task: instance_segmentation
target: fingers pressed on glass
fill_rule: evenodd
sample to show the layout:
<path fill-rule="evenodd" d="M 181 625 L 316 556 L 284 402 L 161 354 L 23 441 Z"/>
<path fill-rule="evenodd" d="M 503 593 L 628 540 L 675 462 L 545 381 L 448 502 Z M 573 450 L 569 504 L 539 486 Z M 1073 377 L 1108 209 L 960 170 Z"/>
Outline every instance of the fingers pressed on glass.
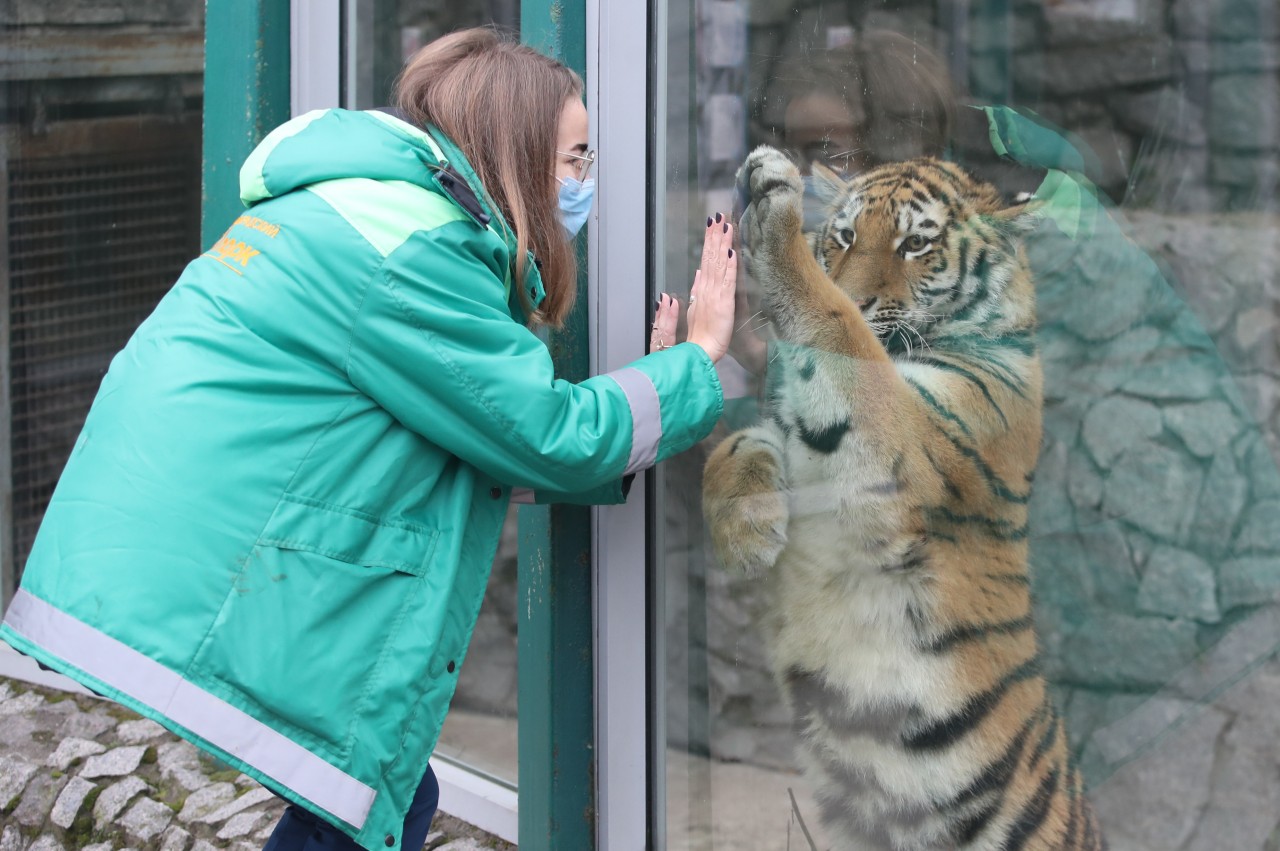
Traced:
<path fill-rule="evenodd" d="M 687 314 L 687 320 L 691 322 L 697 307 L 697 300 L 702 290 L 702 282 L 703 278 L 701 269 L 695 270 L 694 279 L 690 291 L 689 304 Z"/>
<path fill-rule="evenodd" d="M 722 283 L 731 289 L 736 282 L 737 264 L 737 259 L 735 251 L 732 247 L 734 232 L 731 226 L 727 230 L 723 247 L 725 251 L 725 267 L 724 276 Z"/>
<path fill-rule="evenodd" d="M 721 284 L 727 284 L 732 270 L 736 271 L 736 264 L 733 259 L 734 253 L 732 248 L 734 231 L 731 225 L 726 221 L 723 231 L 723 237 L 719 247 L 718 260 L 718 268 L 722 270 Z"/>
<path fill-rule="evenodd" d="M 707 269 L 714 256 L 718 240 L 720 227 L 713 222 L 704 235 L 704 241 L 700 263 L 701 268 Z"/>
<path fill-rule="evenodd" d="M 704 243 L 700 265 L 702 270 L 709 273 L 720 268 L 728 244 L 726 240 L 731 239 L 731 228 L 727 221 L 723 219 L 722 214 L 717 213 L 709 226 L 704 238 Z"/>
<path fill-rule="evenodd" d="M 678 300 L 668 295 L 668 301 L 663 313 L 660 326 L 662 332 L 669 345 L 674 342 L 674 338 L 678 322 L 680 304 Z"/>
<path fill-rule="evenodd" d="M 680 305 L 679 300 L 664 293 L 665 302 L 656 325 L 661 339 L 659 348 L 665 348 L 673 345 L 677 342 L 676 335 L 679 317 Z"/>

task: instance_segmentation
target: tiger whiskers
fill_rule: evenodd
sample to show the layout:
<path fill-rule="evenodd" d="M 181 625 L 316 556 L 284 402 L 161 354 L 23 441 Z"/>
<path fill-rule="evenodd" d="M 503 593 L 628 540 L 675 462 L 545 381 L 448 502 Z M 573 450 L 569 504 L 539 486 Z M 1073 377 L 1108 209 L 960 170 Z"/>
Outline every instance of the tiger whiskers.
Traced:
<path fill-rule="evenodd" d="M 739 326 L 735 329 L 735 333 L 742 330 L 746 326 L 758 317 L 762 315 L 764 311 L 760 310 L 750 316 Z M 750 329 L 753 331 L 760 329 L 758 328 L 764 327 L 763 324 Z M 766 317 L 764 325 L 768 322 Z"/>
<path fill-rule="evenodd" d="M 916 329 L 908 323 L 899 321 L 895 324 L 893 332 L 900 335 L 906 350 L 907 357 L 911 358 L 914 353 L 912 345 L 912 337 L 913 335 L 919 344 L 918 348 L 923 351 L 929 351 L 928 344 Z"/>
<path fill-rule="evenodd" d="M 761 329 L 766 328 L 772 320 L 767 316 L 763 316 L 764 310 L 758 310 L 746 318 L 745 322 L 733 329 L 733 333 L 737 334 L 741 330 L 745 328 L 747 323 L 754 320 L 756 316 L 760 316 L 760 324 L 751 326 L 749 330 L 751 334 Z"/>
<path fill-rule="evenodd" d="M 896 331 L 910 332 L 919 342 L 921 350 L 925 352 L 931 352 L 932 350 L 927 340 L 915 326 L 905 322 L 899 322 L 895 327 Z M 909 358 L 911 354 L 911 350 L 909 338 L 907 338 L 907 352 Z"/>
<path fill-rule="evenodd" d="M 906 351 L 906 355 L 909 359 L 913 354 L 912 350 L 911 339 L 904 331 L 904 323 L 899 321 L 894 323 L 890 332 L 890 338 L 894 335 L 900 335 L 901 339 Z"/>

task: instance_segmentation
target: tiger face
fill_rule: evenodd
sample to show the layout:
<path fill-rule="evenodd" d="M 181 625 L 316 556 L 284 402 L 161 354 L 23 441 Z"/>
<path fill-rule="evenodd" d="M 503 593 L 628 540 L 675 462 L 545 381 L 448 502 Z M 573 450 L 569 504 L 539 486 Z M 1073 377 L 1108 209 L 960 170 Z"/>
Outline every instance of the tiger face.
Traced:
<path fill-rule="evenodd" d="M 819 194 L 828 200 L 830 214 L 810 238 L 817 260 L 830 279 L 853 300 L 876 335 L 890 349 L 926 345 L 931 336 L 944 331 L 998 330 L 1001 325 L 1019 325 L 1027 321 L 1033 308 L 1030 282 L 1020 255 L 1020 236 L 1036 224 L 1037 216 L 1029 204 L 1005 205 L 994 187 L 976 180 L 956 165 L 926 158 L 879 166 L 846 182 L 818 163 L 814 168 Z"/>

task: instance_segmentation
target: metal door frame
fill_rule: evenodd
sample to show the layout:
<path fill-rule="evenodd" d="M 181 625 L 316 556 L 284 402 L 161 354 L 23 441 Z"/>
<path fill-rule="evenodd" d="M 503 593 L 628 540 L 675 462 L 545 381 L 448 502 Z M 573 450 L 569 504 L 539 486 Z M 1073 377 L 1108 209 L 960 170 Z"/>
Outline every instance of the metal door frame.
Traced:
<path fill-rule="evenodd" d="M 587 103 L 598 160 L 596 213 L 589 228 L 589 302 L 592 320 L 591 350 L 593 375 L 619 368 L 646 354 L 649 307 L 649 255 L 653 232 L 649 207 L 649 3 L 587 0 Z M 638 851 L 650 847 L 648 810 L 649 802 L 651 700 L 648 679 L 647 551 L 651 543 L 645 515 L 651 476 L 637 477 L 626 504 L 593 509 L 596 646 L 595 658 L 597 847 L 606 851 Z"/>

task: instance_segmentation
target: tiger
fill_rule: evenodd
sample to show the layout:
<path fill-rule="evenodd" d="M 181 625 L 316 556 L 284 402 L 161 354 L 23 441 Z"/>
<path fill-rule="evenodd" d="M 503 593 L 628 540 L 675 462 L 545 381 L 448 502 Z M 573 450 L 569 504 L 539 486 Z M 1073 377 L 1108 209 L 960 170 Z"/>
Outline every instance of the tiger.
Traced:
<path fill-rule="evenodd" d="M 879 165 L 846 181 L 816 163 L 814 179 L 829 205 L 820 227 L 802 229 L 802 177 L 783 151 L 760 146 L 737 171 L 738 190 L 747 206 L 738 219 L 746 259 L 778 338 L 769 348 L 767 418 L 720 441 L 705 463 L 702 499 L 711 545 L 720 563 L 765 583 L 762 623 L 771 665 L 797 732 L 797 759 L 814 793 L 823 827 L 836 849 L 1104 849 L 1103 836 L 1039 665 L 1028 569 L 1028 501 L 1041 438 L 1042 377 L 1035 337 L 1035 294 L 1023 242 L 1043 217 L 1034 200 L 1006 204 L 996 189 L 952 163 L 930 158 Z"/>

